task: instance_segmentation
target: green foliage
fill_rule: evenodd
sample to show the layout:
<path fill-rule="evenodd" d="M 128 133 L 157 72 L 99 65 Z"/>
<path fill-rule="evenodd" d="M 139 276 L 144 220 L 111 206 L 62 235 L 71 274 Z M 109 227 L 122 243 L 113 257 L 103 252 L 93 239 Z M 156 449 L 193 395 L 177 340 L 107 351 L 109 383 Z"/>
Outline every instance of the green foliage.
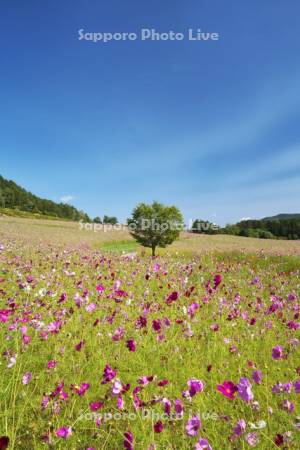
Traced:
<path fill-rule="evenodd" d="M 183 228 L 183 216 L 176 206 L 165 206 L 157 202 L 153 202 L 152 205 L 141 203 L 133 210 L 132 217 L 128 221 L 129 230 L 132 235 L 142 246 L 152 248 L 152 254 L 154 257 L 156 247 L 160 247 L 164 248 L 178 238 L 180 232 Z"/>
<path fill-rule="evenodd" d="M 191 231 L 194 233 L 200 233 L 207 234 L 211 235 L 218 234 L 219 230 L 220 227 L 217 225 L 208 221 L 207 221 L 200 219 L 196 219 L 193 223 Z"/>
<path fill-rule="evenodd" d="M 104 215 L 103 222 L 105 224 L 110 224 L 115 225 L 119 222 L 118 221 L 117 217 L 113 216 L 110 216 Z"/>
<path fill-rule="evenodd" d="M 281 219 L 272 219 L 268 220 L 264 219 L 260 220 L 250 220 L 242 221 L 234 225 L 227 225 L 218 231 L 222 234 L 226 234 L 239 236 L 260 238 L 267 239 L 286 239 L 295 240 L 300 239 L 300 218 L 283 218 Z"/>
<path fill-rule="evenodd" d="M 94 218 L 93 221 L 93 222 L 98 224 L 102 224 L 102 221 L 100 217 L 98 216 Z"/>
<path fill-rule="evenodd" d="M 14 209 L 35 214 L 40 214 L 52 217 L 78 221 L 90 222 L 90 218 L 85 212 L 77 210 L 76 208 L 70 205 L 62 203 L 56 203 L 50 200 L 40 198 L 27 191 L 11 180 L 6 180 L 0 174 L 0 208 Z"/>
<path fill-rule="evenodd" d="M 292 219 L 270 220 L 252 220 L 242 221 L 236 225 L 241 229 L 239 235 L 244 236 L 253 235 L 253 232 L 250 230 L 256 230 L 257 237 L 270 238 L 278 237 L 279 238 L 296 239 L 300 239 L 300 219 L 294 218 Z"/>

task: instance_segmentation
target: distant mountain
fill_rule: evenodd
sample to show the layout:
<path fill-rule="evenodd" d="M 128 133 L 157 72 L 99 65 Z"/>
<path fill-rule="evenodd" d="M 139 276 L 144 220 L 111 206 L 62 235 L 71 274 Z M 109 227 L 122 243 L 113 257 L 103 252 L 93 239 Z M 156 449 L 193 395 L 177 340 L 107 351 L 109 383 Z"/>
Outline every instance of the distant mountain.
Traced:
<path fill-rule="evenodd" d="M 278 220 L 285 220 L 296 219 L 300 219 L 300 213 L 291 214 L 287 213 L 283 213 L 273 216 L 260 219 L 265 221 Z"/>
<path fill-rule="evenodd" d="M 78 210 L 74 207 L 68 204 L 62 203 L 57 203 L 50 200 L 44 199 L 41 198 L 24 189 L 13 181 L 7 180 L 0 175 L 0 208 L 6 208 L 24 211 L 30 213 L 37 214 L 75 221 L 83 220 L 84 221 L 90 221 L 90 219 L 86 213 Z"/>

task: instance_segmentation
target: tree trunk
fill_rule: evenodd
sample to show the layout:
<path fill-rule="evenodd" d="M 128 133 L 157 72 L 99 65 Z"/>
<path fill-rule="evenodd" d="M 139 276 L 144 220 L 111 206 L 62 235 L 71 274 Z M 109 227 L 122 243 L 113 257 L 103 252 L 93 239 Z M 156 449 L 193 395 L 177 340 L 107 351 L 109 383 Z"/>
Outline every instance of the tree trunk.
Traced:
<path fill-rule="evenodd" d="M 152 257 L 156 256 L 155 255 L 155 250 L 156 246 L 154 245 L 152 245 Z"/>

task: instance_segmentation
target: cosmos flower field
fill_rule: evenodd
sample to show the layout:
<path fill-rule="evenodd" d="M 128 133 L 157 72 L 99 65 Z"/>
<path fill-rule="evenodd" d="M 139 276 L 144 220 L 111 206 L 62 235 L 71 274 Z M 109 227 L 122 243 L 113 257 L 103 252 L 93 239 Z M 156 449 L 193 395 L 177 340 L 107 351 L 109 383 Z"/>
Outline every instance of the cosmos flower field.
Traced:
<path fill-rule="evenodd" d="M 300 263 L 297 256 L 280 256 L 245 252 L 189 254 L 165 252 L 154 259 L 140 251 L 128 254 L 105 252 L 90 245 L 59 245 L 43 239 L 31 241 L 20 236 L 3 234 L 0 240 L 0 340 L 1 349 L 0 370 L 0 448 L 27 450 L 48 448 L 80 450 L 117 449 L 191 449 L 202 450 L 300 448 L 300 342 L 299 329 Z"/>

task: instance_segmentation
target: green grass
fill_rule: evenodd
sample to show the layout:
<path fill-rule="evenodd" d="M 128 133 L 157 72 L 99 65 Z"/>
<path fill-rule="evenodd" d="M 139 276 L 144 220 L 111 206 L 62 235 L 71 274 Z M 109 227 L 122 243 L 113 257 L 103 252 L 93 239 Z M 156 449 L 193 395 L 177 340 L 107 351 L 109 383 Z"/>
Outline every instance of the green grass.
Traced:
<path fill-rule="evenodd" d="M 194 246 L 205 241 L 187 238 L 168 248 L 158 250 L 158 257 L 154 259 L 125 234 L 118 240 L 114 234 L 80 232 L 73 224 L 39 227 L 36 222 L 2 220 L 0 229 L 0 436 L 9 436 L 11 450 L 38 450 L 48 448 L 78 450 L 94 449 L 123 450 L 124 431 L 132 431 L 136 450 L 146 450 L 155 442 L 157 450 L 192 450 L 199 437 L 206 437 L 214 450 L 251 450 L 244 437 L 252 430 L 251 426 L 265 420 L 266 427 L 257 431 L 259 439 L 258 450 L 276 450 L 274 440 L 277 434 L 292 433 L 291 443 L 286 442 L 282 449 L 299 450 L 299 432 L 294 426 L 300 413 L 299 396 L 293 388 L 290 393 L 272 394 L 272 386 L 277 383 L 295 382 L 299 377 L 299 330 L 290 329 L 287 325 L 290 321 L 299 322 L 298 312 L 300 277 L 299 257 L 258 252 L 235 249 L 239 239 L 229 251 L 209 251 L 201 247 L 198 254 L 194 254 Z M 100 384 L 106 363 L 114 368 L 122 384 L 130 383 L 130 389 L 124 395 L 124 417 L 103 421 L 98 428 L 90 414 L 89 404 L 103 399 L 103 407 L 98 414 L 118 413 L 116 399 L 111 393 L 112 383 Z M 259 404 L 247 403 L 237 396 L 234 400 L 228 400 L 215 387 L 226 379 L 238 383 L 241 376 L 251 380 L 254 399 Z M 146 410 L 161 417 L 165 428 L 161 434 L 154 433 L 153 425 L 157 418 L 142 418 L 142 408 L 135 410 L 133 391 L 139 384 L 140 376 L 151 376 L 155 378 L 138 393 Z M 163 416 L 162 397 L 170 400 L 174 412 L 174 400 L 180 398 L 184 404 L 184 416 L 179 421 Z M 205 385 L 203 392 L 197 394 L 189 401 L 181 396 L 190 378 L 201 379 Z M 188 436 L 185 427 L 190 415 L 197 415 L 202 417 L 202 426 L 196 438 Z M 247 422 L 246 433 L 235 441 L 229 439 L 236 422 L 241 419 Z M 71 426 L 74 433 L 66 440 L 56 437 L 56 430 L 63 426 Z M 50 395 L 62 380 L 68 397 L 64 400 Z M 272 359 L 272 347 L 282 345 L 285 358 L 277 360 Z M 254 368 L 262 371 L 263 383 L 256 385 L 251 379 Z M 90 387 L 82 397 L 73 390 L 82 383 L 89 383 Z M 296 410 L 289 414 L 282 406 L 284 399 L 293 402 Z M 136 351 L 130 353 L 125 343 L 130 337 L 136 341 Z M 169 305 L 165 301 L 173 290 L 179 293 L 178 299 Z M 200 304 L 193 317 L 188 314 L 187 308 L 194 302 Z M 148 318 L 145 328 L 135 326 L 140 315 Z M 162 322 L 161 332 L 154 331 L 151 322 L 158 319 Z M 222 274 L 222 282 L 217 288 L 213 288 L 215 274 Z M 23 374 L 32 372 L 32 378 L 27 386 L 22 383 Z M 46 394 L 51 396 L 48 407 L 42 410 L 41 402 Z M 112 339 L 119 327 L 124 328 L 124 337 Z M 46 445 L 40 437 L 49 432 L 51 446 Z M 53 370 L 46 367 L 49 360 L 57 360 L 57 365 Z M 49 330 L 49 325 L 57 322 L 61 325 L 54 333 Z M 7 367 L 14 354 L 17 362 L 11 369 Z M 167 379 L 170 383 L 160 388 L 157 381 Z M 123 254 L 137 252 L 135 258 L 124 258 Z M 79 352 L 74 347 L 81 341 L 86 343 Z M 23 342 L 22 333 L 31 338 L 28 344 Z M 93 303 L 97 307 L 89 313 L 87 306 Z M 104 292 L 100 294 L 95 288 L 103 284 Z M 65 301 L 59 302 L 63 292 L 67 295 Z M 274 304 L 279 308 L 272 312 L 268 309 Z M 12 311 L 6 318 L 4 309 Z M 216 332 L 212 328 L 216 323 L 219 327 Z M 297 295 L 295 301 L 289 294 Z M 131 421 L 128 413 L 135 415 Z"/>
<path fill-rule="evenodd" d="M 101 244 L 100 249 L 104 251 L 119 253 L 128 253 L 137 251 L 140 247 L 135 241 L 131 240 L 125 240 L 121 241 L 115 240 L 116 241 L 111 241 L 105 242 Z"/>
<path fill-rule="evenodd" d="M 55 216 L 44 214 L 20 210 L 16 208 L 0 208 L 0 215 L 4 215 L 4 216 L 21 218 L 28 219 L 46 220 L 63 221 L 69 221 L 71 220 L 60 218 Z"/>

